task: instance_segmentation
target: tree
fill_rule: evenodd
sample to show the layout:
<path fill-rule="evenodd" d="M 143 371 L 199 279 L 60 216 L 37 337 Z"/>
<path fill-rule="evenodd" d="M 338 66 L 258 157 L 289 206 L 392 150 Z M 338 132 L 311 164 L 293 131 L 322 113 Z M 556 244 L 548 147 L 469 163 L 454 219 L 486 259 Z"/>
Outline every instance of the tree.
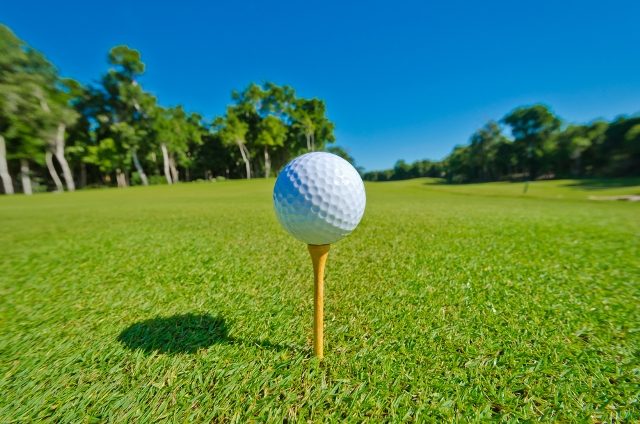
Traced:
<path fill-rule="evenodd" d="M 126 175 L 121 171 L 129 166 L 127 162 L 129 156 L 123 153 L 116 142 L 111 138 L 100 139 L 97 145 L 89 146 L 85 161 L 98 167 L 103 174 L 103 182 L 110 183 L 111 179 L 111 173 L 115 172 L 116 176 L 116 183 L 118 187 L 126 187 L 128 184 L 126 180 Z"/>
<path fill-rule="evenodd" d="M 55 69 L 41 54 L 16 37 L 7 27 L 0 25 L 0 82 L 0 163 L 0 172 L 5 193 L 9 194 L 13 193 L 12 181 L 8 171 L 8 159 L 14 158 L 19 160 L 22 185 L 25 194 L 32 194 L 30 161 L 40 160 L 43 145 L 43 138 L 51 125 L 51 119 L 46 112 L 47 100 L 47 91 L 55 84 L 56 78 Z"/>
<path fill-rule="evenodd" d="M 495 121 L 490 121 L 473 134 L 470 139 L 470 146 L 469 151 L 472 168 L 472 175 L 468 176 L 470 179 L 487 181 L 495 177 L 498 171 L 494 167 L 498 145 L 507 139 L 502 133 L 501 129 Z"/>
<path fill-rule="evenodd" d="M 558 130 L 560 126 L 560 120 L 551 112 L 547 106 L 538 104 L 538 105 L 520 107 L 507 114 L 501 121 L 510 127 L 516 145 L 522 146 L 525 153 L 525 157 L 521 159 L 528 171 L 528 179 L 535 179 L 537 175 L 539 166 L 539 160 L 543 154 L 544 142 Z"/>
<path fill-rule="evenodd" d="M 180 120 L 180 125 L 181 143 L 174 147 L 176 156 L 176 163 L 182 166 L 185 171 L 185 177 L 188 182 L 190 179 L 190 171 L 192 166 L 195 162 L 195 158 L 194 154 L 199 146 L 203 143 L 203 135 L 209 131 L 205 125 L 202 116 L 196 113 L 187 113 L 183 111 L 181 105 L 178 108 L 184 116 Z"/>
<path fill-rule="evenodd" d="M 301 131 L 305 138 L 307 151 L 315 151 L 317 146 L 318 149 L 323 149 L 326 143 L 331 143 L 336 140 L 333 133 L 334 127 L 333 123 L 326 118 L 326 108 L 323 100 L 315 99 L 296 99 L 291 110 L 291 114 L 293 127 Z"/>
<path fill-rule="evenodd" d="M 14 93 L 3 92 L 10 95 L 10 105 L 8 109 L 12 112 L 7 118 L 8 123 L 1 141 L 7 140 L 7 159 L 17 159 L 20 164 L 21 183 L 24 194 L 31 195 L 32 191 L 30 161 L 41 161 L 43 149 L 45 144 L 42 137 L 42 130 L 45 126 L 43 116 L 37 103 L 37 99 L 32 95 L 33 87 L 27 83 L 20 83 Z M 13 193 L 5 187 L 5 193 Z M 15 98 L 11 94 L 16 94 Z"/>
<path fill-rule="evenodd" d="M 15 142 L 25 142 L 29 138 L 33 140 L 43 138 L 47 143 L 48 147 L 45 154 L 45 161 L 58 190 L 62 190 L 62 184 L 58 176 L 53 163 L 54 155 L 60 164 L 68 189 L 75 190 L 73 178 L 64 154 L 64 139 L 66 126 L 74 122 L 77 115 L 69 104 L 65 81 L 59 77 L 55 68 L 44 56 L 27 45 L 12 34 L 6 27 L 1 27 L 0 36 L 4 58 L 2 69 L 6 99 L 16 99 L 20 105 L 14 102 L 13 107 L 22 109 L 24 115 L 13 117 L 19 120 L 27 120 L 33 131 L 32 136 Z M 27 158 L 22 158 L 21 169 L 28 169 L 28 163 L 23 163 Z M 29 182 L 23 178 L 26 188 L 30 186 Z M 4 108 L 5 114 L 11 113 L 9 109 Z"/>
<path fill-rule="evenodd" d="M 264 171 L 265 179 L 269 177 L 272 165 L 271 151 L 284 147 L 289 132 L 287 124 L 291 122 L 291 106 L 295 100 L 295 92 L 290 86 L 279 86 L 271 82 L 267 82 L 262 86 L 251 84 L 241 93 L 234 92 L 232 96 L 243 120 L 248 125 L 247 138 L 252 139 L 252 144 L 263 149 L 264 157 Z"/>
<path fill-rule="evenodd" d="M 241 160 L 236 149 L 229 149 L 225 146 L 217 133 L 209 131 L 202 134 L 202 143 L 193 145 L 193 172 L 201 178 L 208 180 L 218 177 L 232 178 L 237 175 L 242 177 L 242 174 L 236 174 L 237 169 L 232 165 Z"/>
<path fill-rule="evenodd" d="M 155 108 L 153 120 L 154 137 L 159 143 L 163 158 L 163 165 L 164 175 L 169 185 L 179 181 L 179 173 L 177 167 L 177 163 L 179 162 L 186 166 L 189 165 L 190 161 L 188 154 L 190 143 L 199 144 L 202 142 L 202 135 L 204 131 L 200 122 L 202 118 L 198 115 L 188 115 L 181 106 L 166 109 L 159 106 Z"/>
<path fill-rule="evenodd" d="M 456 146 L 451 154 L 446 158 L 445 164 L 447 180 L 451 183 L 461 183 L 469 181 L 469 177 L 472 166 L 470 159 L 469 146 Z"/>
<path fill-rule="evenodd" d="M 555 161 L 554 165 L 557 172 L 563 175 L 581 176 L 585 173 L 583 161 L 584 154 L 595 144 L 599 143 L 603 134 L 606 130 L 606 123 L 597 122 L 591 125 L 570 125 L 556 137 L 555 156 Z"/>
<path fill-rule="evenodd" d="M 640 115 L 630 117 L 620 116 L 613 120 L 606 129 L 604 140 L 598 144 L 597 154 L 599 159 L 600 168 L 600 174 L 608 176 L 621 176 L 638 175 L 640 167 L 640 148 L 635 127 L 640 124 Z"/>
<path fill-rule="evenodd" d="M 297 98 L 293 87 L 273 83 L 251 84 L 242 92 L 233 92 L 233 103 L 224 117 L 214 120 L 213 132 L 209 132 L 199 115 L 186 113 L 181 106 L 166 109 L 158 106 L 155 97 L 144 91 L 138 81 L 145 71 L 140 52 L 123 45 L 113 47 L 108 54 L 109 70 L 100 78 L 100 84 L 84 87 L 74 80 L 61 78 L 53 65 L 42 55 L 14 36 L 8 28 L 0 26 L 0 137 L 0 175 L 4 192 L 12 193 L 14 189 L 10 172 L 20 165 L 23 189 L 30 193 L 30 175 L 48 171 L 56 190 L 74 190 L 77 182 L 82 188 L 89 182 L 110 183 L 115 180 L 121 188 L 136 180 L 130 173 L 136 171 L 142 184 L 148 184 L 147 170 L 160 175 L 163 167 L 168 183 L 177 182 L 183 169 L 188 180 L 192 165 L 206 177 L 214 171 L 229 177 L 239 176 L 239 164 L 244 163 L 245 175 L 250 178 L 252 172 L 264 172 L 265 176 L 303 151 L 319 150 L 335 140 L 332 123 L 327 119 L 325 103 L 318 99 Z M 264 156 L 264 161 L 255 159 L 258 147 Z M 212 145 L 205 148 L 201 143 L 203 137 Z M 198 156 L 203 155 L 216 164 L 211 165 Z M 217 154 L 225 163 L 212 159 L 211 154 Z M 234 149 L 225 149 L 231 145 L 236 146 L 239 156 Z M 163 165 L 157 158 L 162 151 Z"/>
<path fill-rule="evenodd" d="M 66 137 L 64 147 L 65 158 L 69 161 L 69 168 L 77 171 L 77 181 L 80 187 L 86 187 L 89 178 L 94 178 L 98 171 L 97 167 L 86 167 L 91 162 L 88 161 L 89 147 L 97 144 L 96 128 L 97 126 L 95 118 L 96 111 L 96 107 L 95 103 L 97 99 L 91 87 L 84 86 L 76 81 L 68 78 L 64 80 L 64 84 L 68 98 L 68 103 L 73 109 L 77 115 L 75 122 L 66 127 Z"/>
<path fill-rule="evenodd" d="M 251 179 L 251 171 L 250 154 L 246 144 L 247 144 L 246 136 L 249 129 L 249 125 L 241 119 L 236 108 L 228 106 L 226 116 L 217 118 L 214 122 L 214 127 L 217 133 L 224 144 L 228 146 L 232 145 L 236 145 L 239 150 L 246 169 L 246 178 Z"/>
<path fill-rule="evenodd" d="M 495 174 L 495 178 L 498 179 L 509 178 L 514 173 L 514 169 L 516 168 L 518 163 L 517 152 L 513 142 L 505 138 L 495 145 L 495 152 L 493 166 Z"/>
<path fill-rule="evenodd" d="M 55 86 L 49 88 L 47 96 L 41 99 L 41 105 L 45 113 L 49 115 L 55 127 L 47 134 L 48 147 L 45 156 L 46 161 L 50 174 L 56 185 L 58 191 L 62 191 L 62 185 L 54 166 L 53 161 L 54 155 L 62 169 L 65 182 L 68 191 L 75 191 L 75 185 L 73 175 L 65 156 L 65 135 L 67 127 L 74 124 L 78 118 L 78 114 L 73 108 L 70 102 L 74 95 L 73 91 L 78 89 L 79 83 L 66 79 L 60 79 Z"/>
<path fill-rule="evenodd" d="M 264 148 L 265 179 L 269 177 L 271 168 L 271 160 L 269 154 L 269 149 L 275 147 L 279 147 L 283 146 L 287 135 L 287 128 L 281 120 L 275 116 L 269 115 L 261 120 L 258 125 L 258 133 L 255 144 Z"/>
<path fill-rule="evenodd" d="M 145 71 L 145 66 L 141 59 L 139 52 L 126 46 L 116 46 L 109 51 L 108 61 L 112 68 L 102 77 L 102 87 L 93 91 L 95 114 L 95 121 L 98 127 L 97 132 L 98 139 L 109 139 L 117 144 L 116 153 L 131 156 L 131 161 L 122 159 L 116 161 L 124 167 L 133 164 L 137 171 L 143 184 L 148 186 L 148 179 L 140 160 L 139 153 L 141 149 L 150 148 L 148 137 L 152 124 L 150 115 L 155 105 L 155 98 L 144 91 L 135 79 Z M 128 185 L 126 174 L 127 168 L 121 169 L 115 168 L 117 184 L 122 187 Z"/>

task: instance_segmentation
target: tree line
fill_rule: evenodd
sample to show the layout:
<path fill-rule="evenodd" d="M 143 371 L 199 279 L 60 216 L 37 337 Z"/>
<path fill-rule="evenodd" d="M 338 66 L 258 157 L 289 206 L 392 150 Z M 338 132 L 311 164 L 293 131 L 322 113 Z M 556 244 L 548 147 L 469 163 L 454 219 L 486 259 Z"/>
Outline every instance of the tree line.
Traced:
<path fill-rule="evenodd" d="M 84 85 L 72 79 L 62 77 L 45 56 L 14 35 L 8 27 L 0 25 L 0 176 L 3 194 L 11 194 L 20 189 L 26 194 L 47 189 L 73 191 L 76 187 L 164 183 L 171 184 L 184 180 L 222 178 L 250 178 L 257 175 L 268 177 L 294 157 L 304 152 L 325 149 L 347 158 L 346 152 L 338 146 L 327 146 L 335 141 L 333 123 L 327 118 L 325 102 L 316 98 L 307 99 L 297 96 L 293 87 L 267 82 L 260 85 L 252 83 L 242 91 L 233 91 L 230 104 L 223 115 L 212 119 L 185 110 L 182 106 L 166 107 L 159 104 L 156 97 L 144 90 L 139 81 L 145 70 L 139 51 L 121 45 L 111 49 L 107 56 L 109 67 L 96 84 Z"/>
<path fill-rule="evenodd" d="M 384 181 L 423 177 L 440 177 L 451 183 L 456 183 L 511 180 L 531 180 L 549 178 L 622 177 L 640 175 L 640 115 L 620 116 L 611 121 L 595 120 L 587 124 L 577 124 L 563 125 L 562 120 L 545 105 L 537 104 L 530 106 L 518 107 L 498 121 L 490 121 L 471 135 L 468 145 L 458 146 L 442 161 L 422 160 L 409 164 L 401 160 L 396 163 L 393 169 L 364 173 L 364 179 L 374 181 Z"/>

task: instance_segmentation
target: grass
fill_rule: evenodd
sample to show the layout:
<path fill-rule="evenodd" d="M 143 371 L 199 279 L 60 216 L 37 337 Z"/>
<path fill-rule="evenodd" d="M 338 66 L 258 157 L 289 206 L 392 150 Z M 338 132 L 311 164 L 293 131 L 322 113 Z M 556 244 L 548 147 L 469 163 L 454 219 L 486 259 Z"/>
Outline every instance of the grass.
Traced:
<path fill-rule="evenodd" d="M 363 221 L 354 234 L 332 247 L 327 269 L 325 359 L 321 364 L 311 356 L 312 277 L 307 249 L 279 228 L 270 203 L 273 180 L 190 184 L 0 198 L 0 422 L 102 422 L 391 421 L 496 420 L 607 422 L 640 420 L 640 204 L 579 200 L 601 192 L 561 183 L 533 183 L 528 196 L 511 195 L 499 184 L 461 188 L 428 184 L 423 180 L 367 184 L 368 204 Z M 568 199 L 536 198 L 537 188 L 545 185 L 544 197 L 563 196 Z M 639 187 L 621 187 L 625 193 Z"/>

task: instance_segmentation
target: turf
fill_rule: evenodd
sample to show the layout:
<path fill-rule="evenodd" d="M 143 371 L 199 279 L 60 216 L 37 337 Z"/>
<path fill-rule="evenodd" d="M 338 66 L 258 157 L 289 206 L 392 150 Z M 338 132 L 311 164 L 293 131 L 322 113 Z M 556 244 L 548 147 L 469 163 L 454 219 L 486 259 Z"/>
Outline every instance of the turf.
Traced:
<path fill-rule="evenodd" d="M 611 188 L 554 183 L 537 199 L 533 183 L 528 197 L 489 186 L 465 191 L 424 180 L 367 184 L 368 205 L 363 221 L 354 234 L 332 247 L 328 262 L 326 294 L 326 358 L 321 364 L 311 356 L 312 277 L 307 249 L 280 229 L 271 208 L 271 180 L 191 184 L 0 198 L 0 422 L 92 422 L 403 421 L 632 421 L 640 419 L 640 203 L 581 201 Z M 637 185 L 614 188 L 632 194 Z"/>

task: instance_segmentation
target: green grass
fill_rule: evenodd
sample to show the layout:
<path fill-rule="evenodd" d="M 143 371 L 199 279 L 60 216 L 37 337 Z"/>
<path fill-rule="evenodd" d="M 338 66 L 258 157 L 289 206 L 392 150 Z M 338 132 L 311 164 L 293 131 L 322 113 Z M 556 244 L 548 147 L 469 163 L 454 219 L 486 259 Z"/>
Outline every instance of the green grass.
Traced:
<path fill-rule="evenodd" d="M 354 234 L 332 247 L 327 268 L 325 358 L 321 364 L 311 356 L 312 278 L 307 248 L 281 230 L 271 210 L 271 181 L 190 184 L 0 198 L 0 422 L 131 422 L 362 421 L 525 420 L 587 422 L 638 421 L 640 410 L 640 203 L 579 200 L 611 190 L 638 191 L 636 186 L 591 191 L 559 182 L 533 184 L 528 197 L 510 193 L 500 184 L 455 187 L 427 184 L 425 180 L 367 184 L 368 205 L 363 221 Z M 570 199 L 535 198 L 544 185 L 544 197 L 564 196 Z"/>

